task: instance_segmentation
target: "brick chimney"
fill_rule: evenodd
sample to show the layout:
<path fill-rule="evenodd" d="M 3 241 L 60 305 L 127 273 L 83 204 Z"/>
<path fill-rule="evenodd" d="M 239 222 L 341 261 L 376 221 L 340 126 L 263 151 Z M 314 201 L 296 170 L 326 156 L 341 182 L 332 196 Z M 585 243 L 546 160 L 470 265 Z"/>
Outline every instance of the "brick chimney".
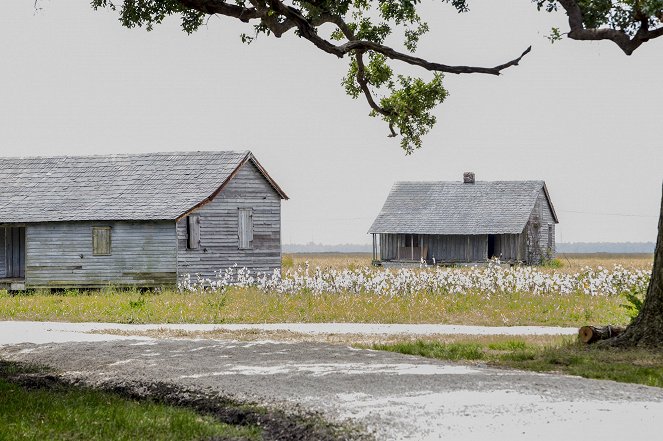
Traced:
<path fill-rule="evenodd" d="M 464 172 L 463 175 L 463 182 L 466 184 L 474 184 L 475 182 L 475 176 L 474 172 Z"/>

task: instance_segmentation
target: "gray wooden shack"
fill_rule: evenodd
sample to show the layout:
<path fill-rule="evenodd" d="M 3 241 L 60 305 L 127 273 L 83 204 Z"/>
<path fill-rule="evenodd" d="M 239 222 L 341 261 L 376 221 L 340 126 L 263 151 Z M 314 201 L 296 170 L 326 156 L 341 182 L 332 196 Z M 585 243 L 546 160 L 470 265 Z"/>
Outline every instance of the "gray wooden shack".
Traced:
<path fill-rule="evenodd" d="M 492 258 L 498 258 L 502 261 L 536 264 L 547 258 L 552 258 L 555 253 L 555 229 L 558 219 L 544 181 L 476 181 L 472 172 L 464 173 L 464 181 L 410 182 L 395 182 L 381 211 L 370 228 L 369 233 L 373 235 L 373 261 L 377 264 L 418 262 L 422 259 L 429 263 L 452 264 L 485 262 Z"/>
<path fill-rule="evenodd" d="M 253 271 L 270 272 L 281 267 L 281 200 L 288 198 L 250 152 L 217 151 L 213 152 L 186 152 L 99 156 L 0 158 L 0 285 L 11 289 L 69 287 L 97 288 L 109 285 L 147 287 L 174 285 L 186 274 L 214 277 L 214 272 L 236 265 Z"/>

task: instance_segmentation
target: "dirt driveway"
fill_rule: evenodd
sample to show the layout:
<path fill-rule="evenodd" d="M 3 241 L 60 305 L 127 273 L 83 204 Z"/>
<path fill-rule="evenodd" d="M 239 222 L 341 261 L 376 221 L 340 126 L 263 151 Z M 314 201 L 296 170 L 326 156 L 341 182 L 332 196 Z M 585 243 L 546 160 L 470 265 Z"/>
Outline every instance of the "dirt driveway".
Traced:
<path fill-rule="evenodd" d="M 663 428 L 663 389 L 526 372 L 466 366 L 391 353 L 355 349 L 342 345 L 264 341 L 247 342 L 214 340 L 116 340 L 109 341 L 35 344 L 25 343 L 0 346 L 0 358 L 45 364 L 91 384 L 164 381 L 178 386 L 218 392 L 236 399 L 317 411 L 334 421 L 355 421 L 382 440 L 497 440 L 552 440 L 589 438 L 607 440 L 640 439 L 650 438 Z"/>

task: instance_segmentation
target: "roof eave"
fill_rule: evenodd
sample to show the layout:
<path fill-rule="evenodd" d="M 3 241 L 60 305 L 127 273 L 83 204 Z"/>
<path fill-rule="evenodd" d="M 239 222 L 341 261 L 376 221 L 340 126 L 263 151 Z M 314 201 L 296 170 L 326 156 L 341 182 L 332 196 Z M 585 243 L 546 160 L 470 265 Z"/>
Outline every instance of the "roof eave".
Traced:
<path fill-rule="evenodd" d="M 554 220 L 557 225 L 559 222 L 558 218 L 551 199 L 545 182 L 543 184 L 543 189 L 550 209 Z"/>
<path fill-rule="evenodd" d="M 174 221 L 178 221 L 185 217 L 197 209 L 205 205 L 213 200 L 237 174 L 243 165 L 250 161 L 253 163 L 270 185 L 277 193 L 281 199 L 288 200 L 289 198 L 270 176 L 250 151 L 246 151 L 244 158 L 239 162 L 237 166 L 220 185 L 212 194 L 200 202 L 196 204 L 191 208 L 178 216 Z"/>

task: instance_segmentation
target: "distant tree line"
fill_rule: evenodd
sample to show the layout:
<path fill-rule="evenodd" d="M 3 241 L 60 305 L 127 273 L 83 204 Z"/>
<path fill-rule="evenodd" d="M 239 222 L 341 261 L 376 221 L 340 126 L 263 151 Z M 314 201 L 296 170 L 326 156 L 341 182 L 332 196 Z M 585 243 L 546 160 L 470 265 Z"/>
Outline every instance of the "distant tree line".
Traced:
<path fill-rule="evenodd" d="M 655 243 L 651 242 L 575 242 L 571 243 L 557 243 L 556 248 L 558 253 L 653 253 L 655 248 Z M 282 247 L 285 253 L 323 253 L 327 252 L 334 253 L 368 253 L 372 251 L 371 244 L 344 244 L 330 245 L 319 243 L 310 242 L 305 244 L 286 244 Z"/>

